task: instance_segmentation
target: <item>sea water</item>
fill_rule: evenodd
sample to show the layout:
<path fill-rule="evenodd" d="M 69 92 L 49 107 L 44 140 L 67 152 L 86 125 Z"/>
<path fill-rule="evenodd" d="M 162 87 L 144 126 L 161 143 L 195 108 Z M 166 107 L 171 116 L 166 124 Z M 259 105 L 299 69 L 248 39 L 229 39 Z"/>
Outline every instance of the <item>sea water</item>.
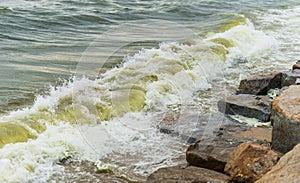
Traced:
<path fill-rule="evenodd" d="M 216 112 L 216 101 L 230 93 L 240 80 L 250 75 L 277 69 L 288 69 L 299 57 L 300 3 L 294 0 L 282 1 L 271 0 L 265 1 L 240 0 L 236 1 L 215 1 L 211 0 L 193 1 L 128 1 L 130 2 L 89 0 L 83 1 L 70 1 L 58 0 L 50 1 L 49 0 L 0 2 L 0 54 L 0 108 L 1 112 L 0 123 L 0 182 L 57 182 L 80 181 L 84 173 L 87 181 L 109 182 L 128 181 L 142 181 L 151 173 L 161 167 L 180 163 L 184 163 L 185 143 L 176 138 L 159 132 L 157 126 L 167 115 L 178 116 L 188 113 L 207 114 Z M 69 170 L 60 163 L 65 159 L 72 159 L 78 161 L 88 161 L 101 172 L 105 170 L 120 178 L 112 179 L 104 174 L 98 178 L 83 171 Z"/>

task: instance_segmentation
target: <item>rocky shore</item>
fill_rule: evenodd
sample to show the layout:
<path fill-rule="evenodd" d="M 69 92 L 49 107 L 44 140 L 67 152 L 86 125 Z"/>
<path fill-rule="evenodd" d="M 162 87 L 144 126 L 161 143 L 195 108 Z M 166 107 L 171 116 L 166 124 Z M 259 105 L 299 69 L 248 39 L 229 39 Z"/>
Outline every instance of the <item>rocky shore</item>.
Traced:
<path fill-rule="evenodd" d="M 185 154 L 181 158 L 185 163 L 174 166 L 161 168 L 149 175 L 146 181 L 148 183 L 252 183 L 296 183 L 300 182 L 300 86 L 300 60 L 289 71 L 275 72 L 265 74 L 242 80 L 236 91 L 217 102 L 219 112 L 212 114 L 200 114 L 185 112 L 181 114 L 175 113 L 166 114 L 157 126 L 160 132 L 177 138 L 185 144 L 189 144 Z M 145 177 L 131 177 L 121 172 L 109 168 L 99 169 L 94 162 L 73 160 L 68 158 L 57 163 L 65 170 L 50 177 L 50 181 L 59 182 L 76 181 L 95 182 L 126 182 L 138 183 L 145 181 Z M 248 124 L 245 119 L 251 119 L 255 123 Z M 73 176 L 74 172 L 78 176 Z"/>
<path fill-rule="evenodd" d="M 233 182 L 258 183 L 283 183 L 287 182 L 292 183 L 300 182 L 300 98 L 300 64 L 300 60 L 289 71 L 279 72 L 274 72 L 249 78 L 241 81 L 236 93 L 223 99 L 218 102 L 218 108 L 220 113 L 209 115 L 188 115 L 183 117 L 185 120 L 190 119 L 190 124 L 184 126 L 185 129 L 180 129 L 180 120 L 173 124 L 166 125 L 162 123 L 159 127 L 161 132 L 181 137 L 184 140 L 191 144 L 186 151 L 186 164 L 175 166 L 162 168 L 152 173 L 147 179 L 147 183 L 171 183 L 175 182 L 194 183 L 206 183 L 210 182 L 219 183 Z M 237 122 L 234 117 L 235 115 L 251 118 L 256 118 L 261 124 L 265 123 L 265 126 L 252 127 L 243 123 Z M 267 125 L 270 120 L 271 126 Z"/>

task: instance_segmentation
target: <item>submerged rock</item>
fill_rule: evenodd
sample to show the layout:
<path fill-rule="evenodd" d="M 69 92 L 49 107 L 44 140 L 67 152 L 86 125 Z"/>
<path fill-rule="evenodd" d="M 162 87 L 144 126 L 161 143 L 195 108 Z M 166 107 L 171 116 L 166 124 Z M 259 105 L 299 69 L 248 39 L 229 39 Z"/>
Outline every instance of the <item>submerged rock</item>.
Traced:
<path fill-rule="evenodd" d="M 300 143 L 300 86 L 296 85 L 292 85 L 282 92 L 280 96 L 275 99 L 273 103 L 272 118 L 273 126 L 272 145 L 274 149 L 280 151 L 284 153 L 292 149 L 296 144 Z"/>
<path fill-rule="evenodd" d="M 218 172 L 202 168 L 191 166 L 186 167 L 178 166 L 174 166 L 172 167 L 162 168 L 158 170 L 149 176 L 147 180 L 147 183 L 178 183 L 176 182 L 185 183 L 226 183 L 230 182 L 230 178 L 226 175 Z"/>
<path fill-rule="evenodd" d="M 216 136 L 217 135 L 213 132 L 223 125 L 230 124 L 237 124 L 221 113 L 209 114 L 190 114 L 186 113 L 182 114 L 175 113 L 169 114 L 164 115 L 159 123 L 156 127 L 163 133 L 170 134 L 171 136 L 175 136 L 180 138 L 184 141 L 188 143 L 194 143 L 198 140 L 205 138 Z"/>
<path fill-rule="evenodd" d="M 275 73 L 272 73 L 256 76 L 252 78 L 248 78 L 241 81 L 237 93 L 240 94 L 247 94 L 262 95 L 266 95 L 269 90 L 271 89 L 280 88 L 281 86 L 281 80 L 282 74 L 277 72 L 273 72 Z"/>
<path fill-rule="evenodd" d="M 299 172 L 300 168 L 300 144 L 297 144 L 291 151 L 284 155 L 272 169 L 260 179 L 255 183 L 299 183 L 300 181 L 300 176 Z"/>
<path fill-rule="evenodd" d="M 270 120 L 271 112 L 271 106 L 272 100 L 270 97 L 266 96 L 258 96 L 246 94 L 243 94 L 239 95 L 233 95 L 226 98 L 218 102 L 218 107 L 219 111 L 224 113 L 227 114 L 236 115 L 236 114 L 251 118 L 256 118 L 262 121 L 266 122 Z"/>
<path fill-rule="evenodd" d="M 232 180 L 236 182 L 252 183 L 262 177 L 266 173 L 271 170 L 271 169 L 276 163 L 279 157 L 277 153 L 272 150 L 269 145 L 262 145 L 252 142 L 245 142 L 247 143 L 240 144 L 233 152 L 229 158 L 224 171 L 231 176 Z"/>
<path fill-rule="evenodd" d="M 137 178 L 136 179 L 138 180 L 134 180 L 126 175 L 125 173 L 123 174 L 118 173 L 120 172 L 115 172 L 111 169 L 107 168 L 109 169 L 103 170 L 102 168 L 100 171 L 95 162 L 84 160 L 80 161 L 78 160 L 74 160 L 70 158 L 66 158 L 68 159 L 64 159 L 57 163 L 57 165 L 61 171 L 57 171 L 52 175 L 51 175 L 47 181 L 48 182 L 69 182 L 100 183 L 104 182 L 111 183 L 115 182 L 120 183 L 140 183 L 145 181 L 145 177 Z"/>

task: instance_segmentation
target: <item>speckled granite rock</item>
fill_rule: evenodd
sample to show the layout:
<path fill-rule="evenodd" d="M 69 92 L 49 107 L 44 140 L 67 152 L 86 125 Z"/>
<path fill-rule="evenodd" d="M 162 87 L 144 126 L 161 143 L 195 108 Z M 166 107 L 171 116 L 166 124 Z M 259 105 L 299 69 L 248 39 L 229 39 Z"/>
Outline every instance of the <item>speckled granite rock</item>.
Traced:
<path fill-rule="evenodd" d="M 245 142 L 247 143 L 240 144 L 233 152 L 229 158 L 224 171 L 231 176 L 232 180 L 236 182 L 247 183 L 252 183 L 262 177 L 266 173 L 271 170 L 271 168 L 275 165 L 279 158 L 279 155 L 275 151 L 271 150 L 270 144 L 260 144 L 252 142 Z"/>
<path fill-rule="evenodd" d="M 299 183 L 300 181 L 300 172 L 299 174 L 300 166 L 300 144 L 297 144 L 291 151 L 284 155 L 272 169 L 260 179 L 255 183 Z"/>

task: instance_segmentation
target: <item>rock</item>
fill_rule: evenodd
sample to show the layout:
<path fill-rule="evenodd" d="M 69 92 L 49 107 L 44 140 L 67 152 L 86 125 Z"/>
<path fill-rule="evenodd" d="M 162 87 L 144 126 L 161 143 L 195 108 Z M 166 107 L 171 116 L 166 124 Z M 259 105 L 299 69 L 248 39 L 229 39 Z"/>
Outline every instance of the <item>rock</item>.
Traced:
<path fill-rule="evenodd" d="M 222 113 L 208 114 L 196 114 L 194 113 L 190 114 L 186 113 L 180 114 L 172 114 L 168 113 L 163 116 L 161 121 L 157 124 L 157 128 L 163 133 L 170 134 L 171 136 L 178 137 L 182 140 L 188 143 L 195 143 L 197 140 L 210 137 L 216 136 L 217 135 L 213 132 L 223 125 L 230 124 L 237 124 Z M 238 131 L 244 130 L 250 128 L 243 125 L 239 125 Z"/>
<path fill-rule="evenodd" d="M 281 87 L 293 85 L 298 84 L 300 84 L 300 70 L 298 69 L 296 69 L 292 71 L 283 72 L 282 75 Z"/>
<path fill-rule="evenodd" d="M 275 99 L 273 103 L 272 114 L 273 131 L 272 136 L 272 146 L 274 149 L 284 153 L 292 149 L 296 144 L 300 143 L 300 85 L 292 85 L 282 92 L 280 96 Z"/>
<path fill-rule="evenodd" d="M 242 143 L 253 140 L 253 139 L 240 138 L 236 138 L 228 134 L 231 132 L 238 132 L 243 130 L 243 126 L 241 125 L 228 124 L 221 127 L 216 131 L 214 132 L 214 136 L 203 139 L 190 146 L 187 150 L 186 155 L 187 160 L 191 165 L 206 168 L 217 171 L 222 172 L 224 171 L 224 168 L 230 155 L 237 146 Z"/>
<path fill-rule="evenodd" d="M 300 61 L 299 59 L 296 63 L 296 64 L 293 65 L 292 70 L 299 69 L 300 69 Z"/>
<path fill-rule="evenodd" d="M 291 70 L 300 69 L 300 64 L 294 64 L 292 68 L 293 69 Z"/>
<path fill-rule="evenodd" d="M 138 181 L 133 181 L 131 176 L 130 178 L 125 176 L 123 172 L 114 172 L 110 170 L 105 171 L 99 171 L 99 170 L 95 164 L 95 162 L 84 160 L 81 161 L 72 159 L 70 158 L 66 158 L 68 159 L 64 159 L 57 163 L 57 168 L 61 171 L 56 171 L 50 176 L 48 180 L 46 178 L 44 182 L 84 182 L 88 183 L 111 182 L 125 183 L 132 182 L 142 182 L 146 179 L 140 179 L 136 178 L 137 180 Z"/>
<path fill-rule="evenodd" d="M 184 167 L 179 166 L 175 166 L 173 167 L 161 168 L 149 176 L 146 182 L 147 183 L 178 183 L 176 182 L 185 183 L 226 183 L 230 182 L 230 177 L 221 173 L 206 169 L 192 166 Z"/>
<path fill-rule="evenodd" d="M 246 94 L 242 94 L 238 95 L 234 95 L 230 96 L 218 102 L 218 107 L 219 111 L 224 113 L 226 114 L 230 114 L 234 115 L 236 114 L 251 118 L 256 118 L 264 122 L 266 122 L 270 120 L 272 99 L 270 97 L 266 96 L 258 96 Z"/>
<path fill-rule="evenodd" d="M 254 127 L 247 130 L 239 132 L 230 132 L 228 133 L 234 137 L 241 138 L 256 139 L 267 142 L 271 142 L 272 136 L 272 128 L 260 127 Z"/>
<path fill-rule="evenodd" d="M 268 90 L 278 88 L 282 87 L 281 86 L 281 73 L 274 72 L 274 73 L 267 74 L 261 75 L 251 78 L 245 79 L 241 81 L 238 89 L 237 94 L 247 94 L 262 95 L 266 95 L 268 91 Z"/>
<path fill-rule="evenodd" d="M 299 172 L 300 168 L 300 144 L 298 144 L 289 152 L 285 154 L 271 170 L 260 179 L 255 183 L 299 183 L 300 181 L 300 176 Z"/>
<path fill-rule="evenodd" d="M 252 142 L 245 142 L 247 143 L 240 144 L 233 152 L 229 158 L 224 171 L 231 176 L 232 180 L 238 182 L 248 183 L 252 183 L 262 177 L 266 173 L 271 170 L 271 169 L 276 163 L 279 158 L 278 154 L 272 150 L 271 150 L 270 146 L 266 145 L 262 145 Z"/>

